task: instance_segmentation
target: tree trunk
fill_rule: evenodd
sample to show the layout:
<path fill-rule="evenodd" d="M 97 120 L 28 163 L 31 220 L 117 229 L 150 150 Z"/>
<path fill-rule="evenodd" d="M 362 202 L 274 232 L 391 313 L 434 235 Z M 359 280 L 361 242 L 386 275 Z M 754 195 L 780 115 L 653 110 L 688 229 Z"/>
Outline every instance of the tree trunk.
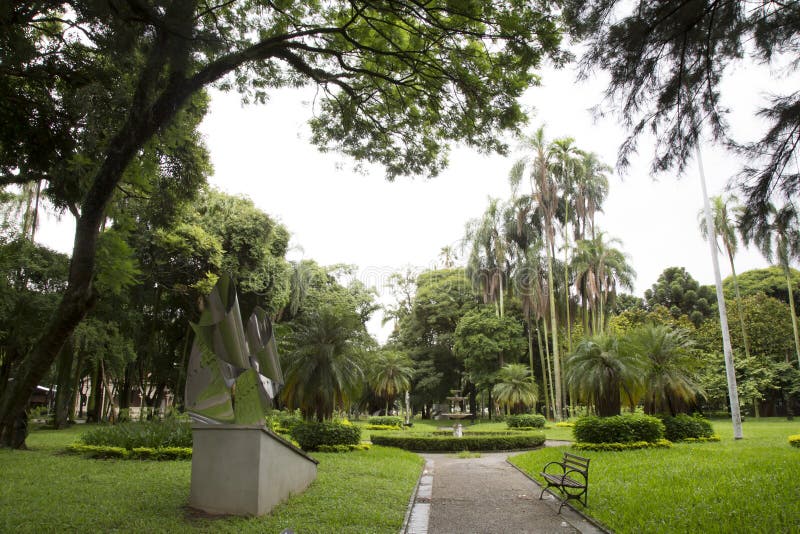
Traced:
<path fill-rule="evenodd" d="M 67 426 L 69 419 L 71 405 L 74 399 L 73 380 L 73 369 L 74 352 L 72 344 L 69 339 L 60 352 L 58 359 L 57 373 L 57 387 L 55 400 L 54 419 L 54 428 L 61 429 Z"/>
<path fill-rule="evenodd" d="M 788 267 L 784 269 L 786 277 L 790 309 L 792 322 L 795 347 L 798 360 L 798 364 L 800 367 L 800 337 L 798 333 L 798 322 L 794 303 L 792 283 Z"/>
<path fill-rule="evenodd" d="M 92 378 L 92 391 L 87 410 L 87 422 L 92 423 L 99 423 L 102 419 L 103 409 L 103 383 L 102 370 L 99 360 Z"/>
<path fill-rule="evenodd" d="M 732 254 L 730 250 L 728 250 L 729 263 L 730 263 L 734 285 L 738 316 L 743 340 L 743 344 L 745 352 L 745 357 L 750 358 L 750 352 L 749 341 L 746 330 L 744 318 L 744 312 L 741 303 L 740 288 L 739 290 L 738 278 L 736 273 Z"/>
<path fill-rule="evenodd" d="M 731 409 L 731 416 L 734 433 L 734 439 L 742 439 L 743 435 L 734 363 L 728 328 L 727 311 L 723 293 L 717 254 L 718 249 L 713 224 L 699 145 L 696 146 L 699 173 L 704 205 L 705 221 L 715 279 L 716 291 L 720 321 L 720 325 L 723 341 L 723 350 L 725 358 L 726 376 Z"/>
<path fill-rule="evenodd" d="M 542 336 L 537 324 L 536 332 L 537 334 L 537 340 L 539 351 L 542 374 L 543 391 L 545 402 L 545 414 L 547 418 L 551 418 L 550 399 L 549 394 L 548 379 L 545 360 L 546 356 L 542 346 Z"/>
<path fill-rule="evenodd" d="M 531 320 L 529 314 L 526 318 L 526 323 L 528 343 L 529 364 L 532 378 L 535 380 L 534 364 L 533 353 L 533 334 Z"/>
<path fill-rule="evenodd" d="M 562 398 L 561 375 L 561 370 L 557 336 L 557 321 L 555 303 L 555 289 L 553 285 L 553 260 L 552 255 L 548 248 L 548 279 L 550 307 L 550 313 L 553 347 L 552 353 L 553 355 L 553 375 L 555 394 L 555 411 L 554 418 L 558 422 L 562 421 Z"/>

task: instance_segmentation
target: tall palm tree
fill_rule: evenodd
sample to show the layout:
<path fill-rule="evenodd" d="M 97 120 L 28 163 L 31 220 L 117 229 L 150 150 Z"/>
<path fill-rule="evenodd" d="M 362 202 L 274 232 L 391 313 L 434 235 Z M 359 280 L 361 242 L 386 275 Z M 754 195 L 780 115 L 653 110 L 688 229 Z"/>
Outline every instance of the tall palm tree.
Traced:
<path fill-rule="evenodd" d="M 498 199 L 489 198 L 489 205 L 481 218 L 469 221 L 466 226 L 464 243 L 470 245 L 470 252 L 467 262 L 466 274 L 476 288 L 481 292 L 486 303 L 494 302 L 498 317 L 504 317 L 504 279 L 506 272 L 506 266 L 508 247 L 504 230 L 504 210 Z"/>
<path fill-rule="evenodd" d="M 711 204 L 712 218 L 718 246 L 720 240 L 729 260 L 733 278 L 738 315 L 746 358 L 750 358 L 750 348 L 745 324 L 737 275 L 735 269 L 734 258 L 738 248 L 738 241 L 736 233 L 736 225 L 731 212 L 741 212 L 741 206 L 730 206 L 739 201 L 733 194 L 725 198 L 718 196 L 709 198 Z M 704 210 L 700 210 L 698 217 L 700 231 L 704 239 L 708 240 L 708 232 L 706 224 Z"/>
<path fill-rule="evenodd" d="M 497 402 L 501 405 L 505 405 L 508 413 L 515 406 L 523 406 L 527 407 L 535 405 L 538 394 L 538 390 L 533 376 L 529 368 L 523 364 L 507 364 L 498 371 L 496 376 L 497 382 L 493 388 L 493 394 Z"/>
<path fill-rule="evenodd" d="M 552 380 L 552 375 L 549 371 L 549 357 L 542 342 L 539 324 L 544 318 L 547 310 L 547 289 L 545 284 L 546 270 L 545 262 L 541 256 L 542 242 L 538 241 L 530 245 L 516 263 L 514 277 L 516 291 L 522 306 L 522 311 L 528 332 L 529 363 L 532 375 L 534 370 L 533 357 L 533 336 L 535 331 L 542 372 L 542 380 L 545 403 L 545 413 L 549 416 L 551 407 L 549 393 L 548 380 Z"/>
<path fill-rule="evenodd" d="M 558 205 L 558 190 L 553 171 L 555 155 L 551 145 L 546 140 L 542 126 L 531 136 L 522 137 L 522 145 L 531 152 L 531 156 L 520 159 L 513 166 L 510 175 L 512 187 L 519 185 L 527 168 L 531 189 L 531 201 L 537 204 L 537 208 L 541 214 L 546 242 L 548 283 L 550 302 L 550 324 L 552 339 L 552 344 L 555 398 L 555 419 L 560 422 L 562 415 L 562 396 L 561 367 L 558 343 L 558 325 L 555 302 L 555 287 L 553 281 L 553 259 L 555 248 L 555 237 L 556 213 Z"/>
<path fill-rule="evenodd" d="M 607 174 L 611 172 L 612 168 L 601 161 L 595 153 L 589 152 L 581 152 L 580 172 L 576 173 L 575 196 L 575 206 L 576 218 L 575 233 L 576 239 L 587 239 L 587 225 L 590 229 L 591 238 L 595 239 L 595 216 L 597 212 L 602 212 L 602 205 L 608 195 L 609 183 Z"/>
<path fill-rule="evenodd" d="M 745 213 L 740 220 L 740 229 L 746 244 L 751 241 L 756 244 L 766 259 L 770 262 L 776 260 L 782 269 L 786 278 L 797 358 L 800 366 L 800 338 L 798 331 L 797 315 L 795 309 L 791 276 L 791 262 L 800 256 L 800 221 L 797 210 L 793 204 L 788 204 L 777 210 L 773 205 L 769 205 L 766 215 L 763 219 L 755 220 L 751 214 Z"/>
<path fill-rule="evenodd" d="M 600 417 L 620 415 L 622 395 L 626 397 L 631 406 L 635 405 L 646 363 L 637 354 L 622 350 L 616 337 L 603 334 L 599 334 L 583 340 L 576 346 L 574 352 L 567 357 L 565 364 L 567 385 L 576 392 L 579 398 L 593 406 Z"/>
<path fill-rule="evenodd" d="M 605 310 L 608 304 L 614 297 L 618 286 L 628 289 L 632 289 L 632 283 L 635 276 L 635 272 L 628 262 L 625 254 L 611 245 L 619 243 L 617 239 L 606 240 L 604 232 L 599 232 L 594 239 L 578 241 L 573 261 L 573 265 L 576 275 L 576 286 L 581 294 L 586 312 L 584 316 L 585 324 L 588 330 L 590 325 L 588 311 L 592 312 L 591 330 L 596 333 L 604 332 L 606 315 Z"/>
<path fill-rule="evenodd" d="M 336 406 L 342 405 L 356 393 L 364 378 L 361 361 L 362 351 L 361 343 L 363 326 L 356 314 L 331 306 L 325 306 L 305 315 L 295 322 L 293 331 L 288 342 L 295 348 L 287 355 L 286 382 L 282 393 L 285 404 L 291 409 L 299 408 L 307 419 L 314 417 L 320 421 L 331 417 Z"/>
<path fill-rule="evenodd" d="M 644 409 L 647 414 L 669 413 L 673 416 L 689 407 L 704 392 L 691 375 L 695 363 L 690 352 L 692 341 L 685 331 L 661 324 L 657 325 L 651 323 L 643 325 L 629 334 L 626 349 L 644 359 L 647 364 L 643 382 L 644 394 Z"/>
<path fill-rule="evenodd" d="M 566 320 L 565 324 L 567 332 L 566 338 L 567 342 L 567 351 L 571 353 L 571 331 L 569 277 L 570 272 L 569 265 L 569 255 L 570 247 L 569 242 L 570 204 L 574 202 L 574 188 L 577 177 L 576 172 L 580 167 L 579 152 L 574 145 L 574 138 L 567 137 L 553 140 L 553 149 L 555 160 L 556 175 L 559 182 L 563 199 L 564 219 L 562 227 L 562 234 L 564 254 L 564 296 Z"/>
<path fill-rule="evenodd" d="M 456 252 L 453 247 L 448 245 L 443 247 L 440 249 L 439 258 L 442 262 L 443 269 L 450 269 L 455 266 L 455 262 L 458 258 Z"/>
<path fill-rule="evenodd" d="M 395 396 L 409 390 L 413 373 L 413 364 L 407 355 L 401 352 L 389 350 L 381 350 L 371 365 L 370 378 L 370 384 L 376 394 L 386 399 L 385 413 L 389 415 L 389 407 L 393 402 Z"/>

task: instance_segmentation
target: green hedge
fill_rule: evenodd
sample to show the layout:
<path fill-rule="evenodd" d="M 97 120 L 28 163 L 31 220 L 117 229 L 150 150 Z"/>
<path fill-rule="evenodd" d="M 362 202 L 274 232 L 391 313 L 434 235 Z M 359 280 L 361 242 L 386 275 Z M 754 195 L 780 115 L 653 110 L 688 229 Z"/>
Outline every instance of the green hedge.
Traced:
<path fill-rule="evenodd" d="M 511 415 L 506 417 L 506 423 L 509 428 L 529 427 L 538 428 L 544 428 L 546 421 L 545 417 L 539 414 L 520 414 L 518 415 Z"/>
<path fill-rule="evenodd" d="M 503 436 L 522 435 L 526 433 L 541 431 L 531 427 L 523 427 L 503 431 L 489 430 L 482 431 L 478 430 L 462 430 L 462 436 L 484 436 L 488 435 L 497 436 Z M 434 435 L 439 436 L 453 436 L 453 431 L 448 429 L 441 429 L 430 432 Z"/>
<path fill-rule="evenodd" d="M 543 445 L 546 437 L 542 434 L 521 434 L 507 435 L 497 434 L 493 435 L 488 433 L 481 435 L 466 435 L 460 438 L 449 436 L 438 436 L 426 434 L 373 434 L 371 438 L 373 444 L 394 447 L 412 451 L 425 452 L 487 451 L 496 451 L 530 449 Z"/>
<path fill-rule="evenodd" d="M 401 430 L 401 426 L 387 425 L 371 424 L 367 424 L 364 428 L 368 430 L 385 431 L 397 431 Z"/>
<path fill-rule="evenodd" d="M 800 434 L 796 434 L 798 435 L 793 435 L 789 436 L 788 441 L 791 446 L 800 448 Z"/>
<path fill-rule="evenodd" d="M 669 440 L 661 439 L 654 442 L 639 441 L 635 442 L 615 443 L 575 443 L 572 448 L 583 451 L 621 451 L 641 449 L 652 448 L 671 448 L 672 444 Z"/>
<path fill-rule="evenodd" d="M 67 446 L 67 453 L 78 454 L 91 458 L 109 459 L 144 460 L 182 460 L 191 459 L 192 455 L 192 449 L 184 447 L 165 447 L 161 448 L 139 447 L 131 449 L 127 449 L 120 447 L 96 445 L 89 445 L 77 443 Z"/>
<path fill-rule="evenodd" d="M 378 425 L 393 426 L 400 427 L 404 422 L 403 418 L 398 416 L 373 416 L 368 419 L 368 424 L 373 425 Z"/>
<path fill-rule="evenodd" d="M 715 435 L 710 436 L 706 437 L 692 438 L 686 438 L 682 441 L 689 443 L 717 442 L 721 441 L 720 435 Z"/>
<path fill-rule="evenodd" d="M 688 439 L 709 438 L 713 435 L 713 429 L 711 423 L 705 419 L 699 416 L 691 416 L 684 414 L 680 414 L 674 417 L 666 416 L 661 418 L 665 428 L 664 437 L 670 441 L 675 442 L 683 441 Z"/>
<path fill-rule="evenodd" d="M 320 445 L 317 450 L 317 452 L 324 452 L 341 453 L 355 451 L 357 450 L 362 451 L 370 450 L 371 446 L 369 443 L 360 443 L 357 445 Z"/>
<path fill-rule="evenodd" d="M 294 426 L 291 430 L 291 436 L 300 446 L 303 450 L 310 451 L 318 450 L 322 446 L 353 445 L 359 445 L 361 436 L 361 429 L 347 421 L 326 421 L 324 422 L 303 422 Z"/>
<path fill-rule="evenodd" d="M 169 418 L 162 421 L 156 420 L 141 422 L 132 422 L 110 425 L 98 426 L 82 434 L 80 439 L 82 443 L 89 445 L 117 447 L 129 450 L 136 448 L 149 448 L 156 449 L 172 447 L 192 448 L 192 440 L 191 423 L 173 418 Z"/>
<path fill-rule="evenodd" d="M 665 427 L 663 422 L 655 417 L 638 414 L 607 417 L 585 416 L 576 421 L 573 431 L 576 442 L 587 443 L 613 443 L 656 442 L 664 437 Z"/>

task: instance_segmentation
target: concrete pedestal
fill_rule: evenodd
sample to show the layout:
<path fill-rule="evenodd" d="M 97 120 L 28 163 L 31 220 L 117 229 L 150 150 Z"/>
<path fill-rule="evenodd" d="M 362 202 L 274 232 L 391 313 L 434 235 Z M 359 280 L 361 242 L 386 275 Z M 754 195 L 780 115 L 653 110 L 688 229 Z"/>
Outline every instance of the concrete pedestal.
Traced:
<path fill-rule="evenodd" d="M 292 495 L 301 493 L 316 479 L 317 462 L 302 451 L 263 426 L 239 425 L 209 425 L 197 424 L 192 427 L 193 439 L 192 473 L 189 506 L 209 513 L 257 516 L 269 513 L 272 508 Z"/>

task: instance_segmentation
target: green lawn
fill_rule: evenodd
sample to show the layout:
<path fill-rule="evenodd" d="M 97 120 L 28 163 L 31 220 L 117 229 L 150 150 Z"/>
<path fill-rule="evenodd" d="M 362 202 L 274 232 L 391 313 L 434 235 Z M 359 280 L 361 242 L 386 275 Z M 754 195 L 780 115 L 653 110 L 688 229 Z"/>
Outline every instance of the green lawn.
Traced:
<path fill-rule="evenodd" d="M 197 517 L 187 512 L 191 465 L 189 461 L 150 462 L 144 461 L 92 460 L 60 454 L 64 447 L 75 440 L 85 427 L 77 426 L 65 431 L 33 431 L 28 439 L 29 451 L 0 450 L 0 532 L 51 532 L 74 531 L 99 532 L 171 532 L 192 531 L 277 533 L 289 526 L 297 532 L 395 533 L 400 529 L 409 498 L 421 471 L 422 459 L 417 455 L 394 449 L 374 447 L 370 450 L 341 454 L 312 454 L 319 461 L 318 478 L 307 491 L 275 509 L 269 517 L 247 519 L 237 518 L 210 519 Z"/>
<path fill-rule="evenodd" d="M 590 459 L 589 507 L 584 511 L 618 533 L 665 532 L 800 532 L 800 506 L 796 503 L 800 492 L 800 449 L 789 446 L 787 437 L 800 431 L 800 422 L 777 419 L 749 419 L 743 426 L 745 439 L 733 441 L 731 421 L 714 421 L 715 431 L 723 438 L 719 443 L 675 444 L 670 450 L 658 449 L 618 452 L 578 452 Z M 511 461 L 541 481 L 538 473 L 547 461 L 559 459 L 565 448 L 551 448 L 529 452 L 513 457 Z"/>

